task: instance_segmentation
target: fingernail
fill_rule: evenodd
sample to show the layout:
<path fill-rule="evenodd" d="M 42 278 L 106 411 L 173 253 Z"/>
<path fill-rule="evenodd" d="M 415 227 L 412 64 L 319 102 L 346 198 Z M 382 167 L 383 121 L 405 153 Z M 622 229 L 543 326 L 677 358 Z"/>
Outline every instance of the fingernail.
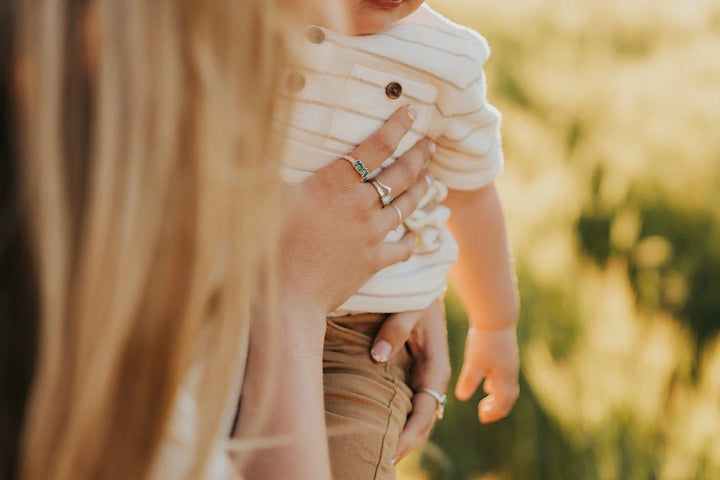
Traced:
<path fill-rule="evenodd" d="M 411 105 L 411 106 L 408 107 L 406 112 L 411 121 L 414 122 L 417 116 L 417 111 L 415 107 Z"/>
<path fill-rule="evenodd" d="M 428 186 L 432 186 L 433 182 L 433 178 L 430 174 L 426 174 L 424 177 L 426 182 L 428 185 Z"/>
<path fill-rule="evenodd" d="M 376 362 L 381 363 L 385 363 L 388 359 L 391 352 L 392 347 L 387 341 L 381 340 L 375 344 L 371 352 L 371 355 Z"/>
<path fill-rule="evenodd" d="M 391 461 L 392 466 L 393 465 L 397 465 L 396 464 L 398 460 L 397 458 L 393 458 Z"/>
<path fill-rule="evenodd" d="M 431 153 L 435 153 L 437 147 L 435 142 L 431 140 L 428 143 L 428 148 Z"/>

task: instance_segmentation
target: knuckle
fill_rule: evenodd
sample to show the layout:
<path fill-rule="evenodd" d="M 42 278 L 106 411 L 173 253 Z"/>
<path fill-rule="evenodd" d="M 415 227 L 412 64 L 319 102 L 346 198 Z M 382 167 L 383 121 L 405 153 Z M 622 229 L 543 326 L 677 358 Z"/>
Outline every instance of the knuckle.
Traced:
<path fill-rule="evenodd" d="M 387 132 L 379 131 L 373 136 L 371 141 L 374 149 L 386 157 L 391 156 L 395 149 L 394 143 Z"/>
<path fill-rule="evenodd" d="M 368 262 L 371 266 L 373 272 L 377 272 L 379 271 L 386 266 L 384 262 L 381 259 L 379 255 L 373 255 L 368 261 Z"/>
<path fill-rule="evenodd" d="M 438 372 L 441 377 L 443 382 L 447 385 L 450 379 L 452 374 L 452 370 L 450 365 L 449 362 L 443 362 L 443 364 L 437 368 L 439 372 Z"/>
<path fill-rule="evenodd" d="M 386 235 L 384 230 L 377 226 L 373 226 L 369 238 L 371 245 L 377 245 L 382 243 Z"/>
<path fill-rule="evenodd" d="M 358 203 L 362 208 L 368 211 L 378 210 L 380 203 L 379 197 L 376 191 L 368 184 L 368 187 L 372 189 L 372 191 L 370 194 L 367 190 L 366 193 L 363 197 Z"/>
<path fill-rule="evenodd" d="M 388 325 L 388 333 L 390 337 L 399 341 L 405 342 L 409 336 L 410 330 L 407 326 L 402 323 L 398 322 L 394 322 Z"/>
<path fill-rule="evenodd" d="M 355 188 L 357 182 L 344 177 L 343 178 L 335 182 L 335 188 L 342 194 L 350 194 Z"/>
<path fill-rule="evenodd" d="M 348 175 L 344 175 L 338 170 L 327 170 L 325 171 L 316 173 L 311 179 L 320 183 L 318 190 L 326 192 L 334 192 L 328 194 L 337 196 L 350 194 L 354 187 L 354 183 Z"/>
<path fill-rule="evenodd" d="M 412 185 L 416 178 L 416 173 L 415 171 L 408 162 L 402 162 L 399 167 L 399 173 L 401 178 L 405 185 Z"/>
<path fill-rule="evenodd" d="M 401 251 L 401 256 L 400 254 L 401 261 L 406 261 L 410 259 L 412 255 L 413 251 L 413 249 L 412 245 L 406 244 L 404 244 Z"/>
<path fill-rule="evenodd" d="M 314 176 L 310 177 L 306 182 L 309 184 L 316 182 L 320 184 L 316 189 L 322 189 L 322 191 L 333 191 L 337 190 L 342 182 L 338 180 L 339 175 L 333 175 L 329 169 L 325 169 L 317 172 Z"/>
<path fill-rule="evenodd" d="M 359 223 L 363 224 L 367 224 L 371 222 L 371 218 L 372 218 L 370 210 L 365 208 L 356 208 L 355 211 L 356 219 Z"/>
<path fill-rule="evenodd" d="M 375 244 L 383 242 L 387 235 L 387 231 L 380 222 L 375 221 L 369 228 L 370 232 L 371 239 Z"/>
<path fill-rule="evenodd" d="M 412 190 L 411 195 L 412 201 L 415 203 L 419 203 L 420 201 L 429 189 L 429 185 L 424 181 L 417 184 Z"/>

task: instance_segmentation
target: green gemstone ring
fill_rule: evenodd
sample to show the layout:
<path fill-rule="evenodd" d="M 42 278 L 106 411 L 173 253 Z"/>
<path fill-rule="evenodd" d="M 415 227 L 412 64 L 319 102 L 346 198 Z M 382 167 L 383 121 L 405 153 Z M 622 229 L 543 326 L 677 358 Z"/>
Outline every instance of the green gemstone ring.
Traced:
<path fill-rule="evenodd" d="M 369 171 L 360 160 L 356 159 L 350 155 L 344 155 L 341 159 L 347 160 L 360 175 L 365 182 L 370 172 Z"/>

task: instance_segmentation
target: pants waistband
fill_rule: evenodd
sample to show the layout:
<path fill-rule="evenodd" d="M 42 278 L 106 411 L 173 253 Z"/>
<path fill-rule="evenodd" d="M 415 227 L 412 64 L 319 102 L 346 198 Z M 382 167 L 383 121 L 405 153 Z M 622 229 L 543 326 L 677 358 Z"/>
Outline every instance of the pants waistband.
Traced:
<path fill-rule="evenodd" d="M 368 336 L 374 338 L 383 322 L 390 314 L 366 313 L 364 314 L 355 314 L 337 317 L 328 317 L 328 320 L 341 326 Z"/>

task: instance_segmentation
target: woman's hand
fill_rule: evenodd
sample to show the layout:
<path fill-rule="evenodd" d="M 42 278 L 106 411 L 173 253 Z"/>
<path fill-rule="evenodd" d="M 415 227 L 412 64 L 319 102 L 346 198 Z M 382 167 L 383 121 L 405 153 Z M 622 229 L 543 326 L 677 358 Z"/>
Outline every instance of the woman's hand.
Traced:
<path fill-rule="evenodd" d="M 285 479 L 290 471 L 294 479 L 330 479 L 323 407 L 322 350 L 326 314 L 344 302 L 379 269 L 408 258 L 414 249 L 414 238 L 409 235 L 394 243 L 383 242 L 386 235 L 399 224 L 396 208 L 383 208 L 377 192 L 371 184 L 365 183 L 347 160 L 339 159 L 322 169 L 300 184 L 288 186 L 285 193 L 285 217 L 281 239 L 281 261 L 280 324 L 275 331 L 264 322 L 255 322 L 250 342 L 243 397 L 236 435 L 242 438 L 262 411 L 268 419 L 255 434 L 269 437 L 289 435 L 296 440 L 287 445 L 255 451 L 244 471 L 246 478 Z M 433 144 L 424 139 L 376 177 L 391 189 L 396 198 L 392 202 L 405 217 L 412 212 L 429 187 L 423 177 Z M 400 141 L 411 127 L 415 113 L 405 106 L 394 114 L 383 127 L 350 154 L 372 172 L 394 153 Z M 268 360 L 268 338 L 272 341 L 278 356 L 275 362 Z M 276 384 L 274 395 L 266 396 L 268 381 Z M 273 369 L 273 365 L 282 365 L 282 377 Z"/>
<path fill-rule="evenodd" d="M 301 183 L 286 188 L 285 222 L 281 239 L 282 297 L 295 310 L 308 311 L 324 319 L 325 314 L 337 308 L 380 269 L 409 258 L 414 248 L 414 237 L 410 233 L 397 242 L 383 242 L 386 235 L 398 225 L 398 214 L 394 207 L 383 208 L 376 190 L 370 183 L 365 183 L 349 162 L 339 158 Z M 391 204 L 399 209 L 404 218 L 410 215 L 428 188 L 424 176 L 434 145 L 430 140 L 422 140 L 393 164 L 380 173 L 377 179 L 392 188 L 394 199 Z M 416 112 L 412 107 L 403 107 L 394 113 L 381 129 L 350 153 L 352 157 L 359 160 L 372 172 L 391 156 L 404 136 L 411 128 Z"/>
<path fill-rule="evenodd" d="M 384 362 L 388 360 L 407 343 L 413 356 L 413 365 L 408 383 L 415 392 L 420 388 L 429 388 L 440 394 L 445 393 L 451 375 L 443 301 L 439 298 L 423 311 L 404 312 L 395 314 L 386 319 L 377 334 L 371 353 L 375 361 Z M 413 396 L 413 410 L 400 437 L 394 459 L 397 462 L 415 448 L 419 447 L 427 441 L 437 417 L 437 400 L 432 396 L 425 393 L 419 393 Z"/>

